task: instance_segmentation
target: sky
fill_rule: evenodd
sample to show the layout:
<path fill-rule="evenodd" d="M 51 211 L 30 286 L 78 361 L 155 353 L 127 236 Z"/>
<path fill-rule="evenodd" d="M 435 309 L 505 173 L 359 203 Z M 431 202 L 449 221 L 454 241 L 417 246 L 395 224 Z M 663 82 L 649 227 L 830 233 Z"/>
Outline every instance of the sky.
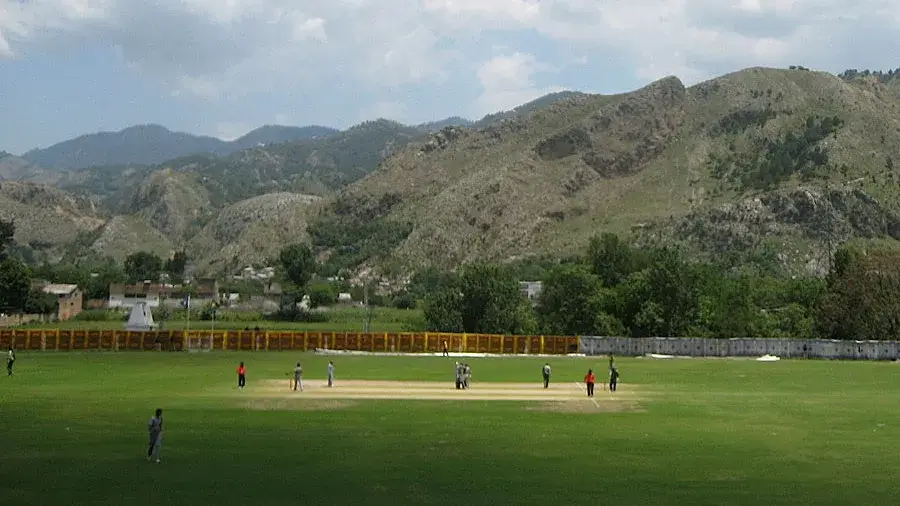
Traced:
<path fill-rule="evenodd" d="M 173 130 L 215 136 L 229 141 L 263 124 L 347 126 L 381 117 L 412 124 L 455 116 L 476 119 L 561 89 L 617 94 L 673 74 L 688 85 L 749 66 L 784 67 L 797 64 L 834 73 L 850 68 L 888 69 L 900 67 L 900 0 L 463 0 L 0 0 L 0 149 L 17 154 L 95 131 L 114 131 L 136 124 L 159 123 Z"/>

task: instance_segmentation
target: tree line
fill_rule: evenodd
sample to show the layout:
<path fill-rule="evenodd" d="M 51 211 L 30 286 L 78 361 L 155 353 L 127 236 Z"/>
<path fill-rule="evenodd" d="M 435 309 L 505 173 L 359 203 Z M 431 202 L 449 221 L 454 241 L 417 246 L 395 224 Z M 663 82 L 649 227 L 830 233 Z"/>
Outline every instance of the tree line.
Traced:
<path fill-rule="evenodd" d="M 716 337 L 822 338 L 872 340 L 900 339 L 900 251 L 885 249 L 867 250 L 843 245 L 834 255 L 833 267 L 827 277 L 784 277 L 752 269 L 731 268 L 694 261 L 678 250 L 667 247 L 636 249 L 614 234 L 604 234 L 592 240 L 585 256 L 557 262 L 541 276 L 543 288 L 536 301 L 528 301 L 521 292 L 515 267 L 485 264 L 468 266 L 457 272 L 432 271 L 414 277 L 409 290 L 422 296 L 428 330 L 451 332 L 652 337 Z"/>
<path fill-rule="evenodd" d="M 900 248 L 878 245 L 865 248 L 843 244 L 833 255 L 830 272 L 824 277 L 782 276 L 770 269 L 698 262 L 674 247 L 634 247 L 615 234 L 606 233 L 592 239 L 585 255 L 570 258 L 509 264 L 474 264 L 450 272 L 428 267 L 415 273 L 407 286 L 387 298 L 369 293 L 371 302 L 406 309 L 421 308 L 427 331 L 514 334 L 692 337 L 775 337 L 875 340 L 900 340 Z M 32 278 L 80 285 L 88 299 L 108 298 L 111 283 L 157 281 L 166 273 L 175 280 L 182 278 L 188 258 L 182 251 L 166 261 L 148 252 L 133 253 L 121 266 L 108 259 L 94 264 L 28 266 L 7 254 L 15 228 L 10 222 L 0 222 L 0 311 L 45 312 L 56 301 L 30 287 Z M 288 244 L 273 261 L 285 293 L 281 318 L 301 321 L 310 315 L 296 306 L 307 295 L 310 309 L 334 303 L 338 291 L 352 290 L 345 281 L 340 287 L 326 278 L 333 268 L 319 261 L 309 244 Z M 519 282 L 542 281 L 542 292 L 532 301 L 523 295 Z"/>

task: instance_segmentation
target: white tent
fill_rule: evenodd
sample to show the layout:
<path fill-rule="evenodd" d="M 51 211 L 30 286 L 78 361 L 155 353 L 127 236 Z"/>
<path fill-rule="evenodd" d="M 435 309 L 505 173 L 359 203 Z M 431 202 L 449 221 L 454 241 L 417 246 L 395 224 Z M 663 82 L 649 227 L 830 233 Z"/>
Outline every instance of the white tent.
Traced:
<path fill-rule="evenodd" d="M 131 312 L 127 323 L 126 324 L 126 330 L 133 331 L 146 331 L 155 329 L 157 326 L 154 321 L 150 307 L 144 302 L 137 302 Z"/>

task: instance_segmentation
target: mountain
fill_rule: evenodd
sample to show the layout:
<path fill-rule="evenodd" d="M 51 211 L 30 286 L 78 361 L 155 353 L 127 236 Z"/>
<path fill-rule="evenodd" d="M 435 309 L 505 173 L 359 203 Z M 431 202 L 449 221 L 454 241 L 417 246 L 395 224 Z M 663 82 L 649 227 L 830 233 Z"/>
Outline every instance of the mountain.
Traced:
<path fill-rule="evenodd" d="M 188 256 L 197 260 L 196 269 L 200 272 L 234 272 L 248 265 L 263 263 L 277 256 L 282 246 L 290 242 L 298 242 L 306 239 L 306 223 L 320 197 L 293 193 L 279 192 L 254 197 L 225 207 L 196 235 L 189 240 L 187 247 Z"/>
<path fill-rule="evenodd" d="M 28 182 L 4 181 L 0 183 L 0 220 L 15 222 L 16 230 L 14 238 L 27 260 L 36 261 L 55 261 L 60 259 L 68 246 L 76 241 L 81 234 L 94 230 L 106 222 L 106 215 L 89 199 L 75 196 L 46 185 Z"/>
<path fill-rule="evenodd" d="M 103 132 L 85 135 L 59 143 L 44 149 L 35 149 L 21 156 L 27 161 L 43 168 L 59 170 L 118 165 L 150 165 L 185 156 L 204 153 L 209 154 L 225 155 L 257 145 L 315 138 L 335 134 L 337 130 L 319 126 L 299 127 L 265 126 L 255 130 L 232 142 L 227 142 L 216 138 L 171 131 L 160 125 L 150 124 L 130 127 L 117 132 Z"/>
<path fill-rule="evenodd" d="M 563 255 L 582 252 L 593 235 L 605 231 L 631 234 L 634 241 L 658 241 L 681 244 L 697 254 L 719 258 L 727 254 L 743 254 L 745 259 L 775 250 L 782 266 L 820 272 L 830 248 L 852 237 L 886 237 L 900 240 L 900 176 L 892 161 L 900 159 L 900 102 L 891 88 L 882 82 L 851 82 L 833 75 L 800 69 L 751 68 L 688 87 L 672 76 L 633 92 L 611 96 L 569 93 L 549 105 L 479 129 L 447 128 L 403 149 L 385 161 L 374 173 L 342 190 L 308 226 L 318 248 L 335 255 L 348 250 L 366 254 L 344 255 L 343 264 L 457 265 L 478 260 L 503 260 L 536 255 Z"/>
<path fill-rule="evenodd" d="M 387 120 L 369 121 L 337 133 L 324 127 L 263 127 L 234 142 L 249 147 L 228 155 L 192 154 L 152 165 L 108 165 L 72 170 L 45 169 L 23 159 L 5 153 L 0 159 L 0 174 L 12 178 L 28 178 L 46 185 L 30 183 L 32 188 L 44 188 L 61 201 L 69 199 L 87 207 L 79 212 L 89 219 L 75 228 L 66 219 L 54 224 L 39 206 L 17 208 L 11 216 L 18 222 L 28 223 L 31 235 L 58 237 L 52 248 L 38 240 L 34 244 L 48 251 L 29 249 L 30 238 L 23 235 L 19 245 L 33 257 L 43 259 L 110 257 L 120 262 L 133 251 L 146 250 L 165 256 L 186 247 L 192 254 L 201 272 L 214 273 L 269 259 L 286 243 L 307 238 L 307 223 L 336 191 L 370 174 L 387 158 L 411 143 L 439 138 L 447 132 L 473 123 L 464 119 L 455 117 L 411 127 Z M 484 123 L 523 116 L 566 96 L 555 94 Z M 162 133 L 161 127 L 149 126 L 142 131 Z M 0 200 L 0 212 L 15 205 Z M 281 142 L 294 136 L 306 136 L 310 139 Z"/>
<path fill-rule="evenodd" d="M 312 126 L 298 127 L 274 125 L 265 125 L 250 132 L 230 143 L 227 150 L 219 152 L 223 154 L 227 154 L 242 150 L 270 144 L 275 144 L 301 140 L 310 140 L 324 138 L 339 133 L 337 129 L 321 126 Z"/>
<path fill-rule="evenodd" d="M 472 127 L 476 122 L 457 116 L 452 116 L 438 121 L 423 123 L 415 127 L 425 132 L 435 132 L 447 127 Z"/>
<path fill-rule="evenodd" d="M 187 247 L 203 274 L 219 273 L 271 258 L 284 244 L 310 239 L 330 270 L 379 268 L 395 273 L 426 265 L 453 267 L 468 262 L 579 254 L 594 235 L 607 231 L 623 234 L 636 244 L 678 244 L 694 255 L 737 264 L 765 262 L 798 271 L 822 272 L 835 245 L 854 238 L 900 240 L 900 175 L 894 161 L 900 159 L 900 95 L 896 76 L 815 73 L 801 67 L 792 69 L 751 68 L 688 87 L 672 76 L 632 92 L 610 96 L 563 91 L 473 123 L 451 118 L 439 130 L 434 123 L 412 127 L 385 120 L 372 121 L 320 138 L 257 146 L 225 156 L 191 154 L 148 167 L 118 166 L 60 173 L 53 198 L 86 224 L 75 227 L 72 218 L 45 212 L 44 206 L 30 204 L 17 215 L 42 214 L 29 228 L 58 231 L 52 251 L 71 241 L 70 256 L 108 254 L 118 258 L 141 249 L 163 252 Z M 0 212 L 15 205 L 0 198 Z"/>

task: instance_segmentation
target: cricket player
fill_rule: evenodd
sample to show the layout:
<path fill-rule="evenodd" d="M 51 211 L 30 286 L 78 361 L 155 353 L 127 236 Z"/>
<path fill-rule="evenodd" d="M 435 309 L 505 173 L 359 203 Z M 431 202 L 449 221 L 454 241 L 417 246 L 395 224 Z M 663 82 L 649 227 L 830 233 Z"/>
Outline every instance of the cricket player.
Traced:
<path fill-rule="evenodd" d="M 328 387 L 332 387 L 333 385 L 334 373 L 334 366 L 333 361 L 329 361 L 328 368 Z"/>
<path fill-rule="evenodd" d="M 162 409 L 156 409 L 155 416 L 151 418 L 148 424 L 149 438 L 149 446 L 147 456 L 148 463 L 155 457 L 156 463 L 160 463 L 160 455 L 162 439 L 163 428 Z"/>
<path fill-rule="evenodd" d="M 294 386 L 293 390 L 295 391 L 299 388 L 301 392 L 303 391 L 302 374 L 303 370 L 300 362 L 297 362 L 296 366 L 293 371 L 294 377 Z M 329 371 L 331 371 L 333 367 L 329 366 Z M 331 377 L 329 373 L 329 384 Z"/>
<path fill-rule="evenodd" d="M 14 363 L 16 358 L 15 356 L 15 352 L 14 348 L 12 344 L 9 345 L 7 356 L 7 366 L 8 376 L 13 376 L 13 371 Z"/>
<path fill-rule="evenodd" d="M 461 389 L 462 387 L 463 371 L 463 365 L 458 362 L 456 362 L 456 389 Z"/>
<path fill-rule="evenodd" d="M 464 364 L 463 369 L 463 384 L 465 389 L 468 389 L 470 385 L 471 373 L 471 368 L 468 364 Z"/>
<path fill-rule="evenodd" d="M 614 368 L 614 359 L 612 354 L 610 352 L 609 359 L 609 369 L 611 372 Z"/>
<path fill-rule="evenodd" d="M 448 344 L 446 340 L 442 340 L 442 354 L 444 357 L 448 357 L 449 353 Z"/>
<path fill-rule="evenodd" d="M 245 383 L 246 368 L 245 367 L 244 362 L 240 362 L 239 366 L 237 370 L 238 376 L 238 386 L 240 390 L 243 390 Z"/>
<path fill-rule="evenodd" d="M 619 378 L 619 372 L 615 367 L 611 367 L 610 371 L 610 375 L 609 388 L 612 393 L 616 391 L 618 376 Z"/>
<path fill-rule="evenodd" d="M 589 369 L 584 379 L 586 386 L 587 393 L 588 397 L 594 397 L 594 387 L 596 378 L 592 370 L 593 369 Z"/>
<path fill-rule="evenodd" d="M 549 364 L 550 363 L 545 363 L 542 370 L 542 374 L 544 383 L 544 387 L 545 389 L 549 387 L 549 385 L 551 374 L 551 368 Z"/>

